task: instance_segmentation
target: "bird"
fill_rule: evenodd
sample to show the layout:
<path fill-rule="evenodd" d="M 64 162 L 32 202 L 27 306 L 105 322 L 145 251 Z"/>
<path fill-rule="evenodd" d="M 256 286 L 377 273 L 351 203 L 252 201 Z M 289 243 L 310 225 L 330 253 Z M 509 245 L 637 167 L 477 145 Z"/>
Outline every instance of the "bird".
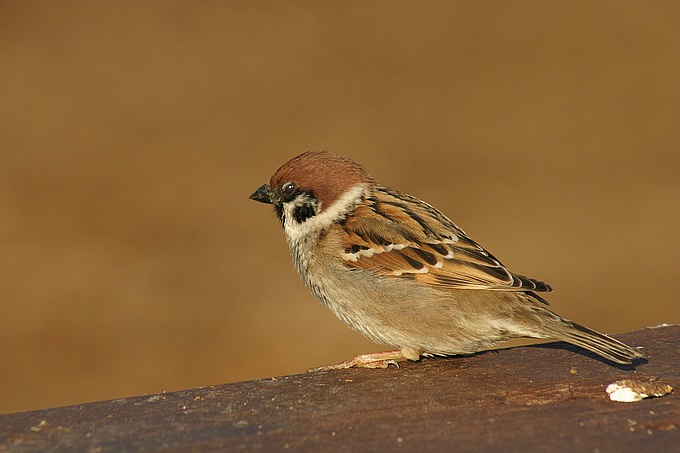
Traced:
<path fill-rule="evenodd" d="M 473 240 L 458 226 L 436 208 L 418 198 L 379 183 L 360 165 L 350 158 L 327 151 L 307 151 L 291 159 L 275 171 L 268 181 L 251 195 L 250 199 L 272 205 L 282 226 L 295 269 L 312 294 L 344 323 L 375 342 L 395 349 L 358 355 L 341 363 L 314 368 L 309 371 L 322 371 L 354 367 L 369 368 L 386 368 L 401 361 L 417 361 L 424 357 L 471 355 L 491 348 L 498 343 L 517 337 L 560 340 L 579 346 L 617 364 L 630 364 L 644 355 L 639 351 L 611 337 L 564 318 L 548 309 L 548 302 L 540 295 L 553 290 L 548 284 L 510 271 L 493 255 Z"/>

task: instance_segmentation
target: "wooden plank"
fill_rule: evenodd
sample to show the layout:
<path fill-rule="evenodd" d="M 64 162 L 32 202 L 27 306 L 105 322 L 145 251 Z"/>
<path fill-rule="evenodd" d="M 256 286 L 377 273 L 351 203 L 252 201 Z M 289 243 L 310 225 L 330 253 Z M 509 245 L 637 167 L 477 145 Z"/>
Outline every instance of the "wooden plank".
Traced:
<path fill-rule="evenodd" d="M 295 375 L 237 383 L 0 416 L 0 451 L 93 451 L 214 450 L 379 451 L 389 450 L 522 452 L 529 451 L 599 452 L 680 451 L 680 354 L 680 326 L 661 326 L 616 336 L 633 346 L 641 346 L 649 359 L 636 367 L 611 365 L 577 348 L 562 343 L 514 348 L 467 357 L 430 360 L 377 370 L 357 369 Z M 663 380 L 677 389 L 664 397 L 632 403 L 611 402 L 604 391 L 608 384 L 623 378 Z"/>

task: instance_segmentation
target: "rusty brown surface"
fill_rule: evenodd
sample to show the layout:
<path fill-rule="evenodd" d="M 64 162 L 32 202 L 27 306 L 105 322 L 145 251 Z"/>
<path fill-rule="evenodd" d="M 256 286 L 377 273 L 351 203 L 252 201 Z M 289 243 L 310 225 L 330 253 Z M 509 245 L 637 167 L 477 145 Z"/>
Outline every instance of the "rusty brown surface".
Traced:
<path fill-rule="evenodd" d="M 449 0 L 265 1 L 4 0 L 0 2 L 0 414 L 290 374 L 373 350 L 377 345 L 346 327 L 307 291 L 293 267 L 288 246 L 272 210 L 247 199 L 283 162 L 304 151 L 324 149 L 346 155 L 361 163 L 380 182 L 420 198 L 442 211 L 514 272 L 545 281 L 557 289 L 548 299 L 556 313 L 602 332 L 624 332 L 664 322 L 680 322 L 680 208 L 680 2 L 671 0 L 471 1 Z"/>
<path fill-rule="evenodd" d="M 470 451 L 605 451 L 680 451 L 680 326 L 666 326 L 640 330 L 616 336 L 632 345 L 642 347 L 649 360 L 634 367 L 615 367 L 563 343 L 515 348 L 464 357 L 422 361 L 384 370 L 357 369 L 296 375 L 252 381 L 0 416 L 0 451 L 60 451 L 247 450 L 373 451 L 377 450 Z M 610 402 L 604 389 L 615 380 L 626 379 L 659 380 L 677 389 L 667 396 L 630 403 Z"/>

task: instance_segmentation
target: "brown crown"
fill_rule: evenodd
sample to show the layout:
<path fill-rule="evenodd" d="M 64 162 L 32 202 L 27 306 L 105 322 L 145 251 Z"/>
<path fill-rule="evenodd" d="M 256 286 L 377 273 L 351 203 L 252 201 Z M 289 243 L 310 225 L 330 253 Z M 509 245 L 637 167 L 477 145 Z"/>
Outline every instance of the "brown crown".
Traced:
<path fill-rule="evenodd" d="M 277 187 L 287 182 L 294 182 L 300 190 L 313 193 L 319 203 L 321 210 L 328 206 L 350 188 L 360 183 L 374 183 L 373 178 L 358 164 L 349 158 L 326 151 L 308 151 L 288 161 L 277 170 L 270 179 L 269 184 L 271 188 Z"/>

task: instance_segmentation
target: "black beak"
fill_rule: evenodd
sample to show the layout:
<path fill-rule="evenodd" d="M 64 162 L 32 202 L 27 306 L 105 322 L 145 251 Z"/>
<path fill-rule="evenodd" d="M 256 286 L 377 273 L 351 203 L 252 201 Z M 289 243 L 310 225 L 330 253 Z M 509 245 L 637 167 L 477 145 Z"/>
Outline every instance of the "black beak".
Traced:
<path fill-rule="evenodd" d="M 262 203 L 271 204 L 272 202 L 267 187 L 266 183 L 256 190 L 249 198 L 252 200 L 257 201 Z"/>

